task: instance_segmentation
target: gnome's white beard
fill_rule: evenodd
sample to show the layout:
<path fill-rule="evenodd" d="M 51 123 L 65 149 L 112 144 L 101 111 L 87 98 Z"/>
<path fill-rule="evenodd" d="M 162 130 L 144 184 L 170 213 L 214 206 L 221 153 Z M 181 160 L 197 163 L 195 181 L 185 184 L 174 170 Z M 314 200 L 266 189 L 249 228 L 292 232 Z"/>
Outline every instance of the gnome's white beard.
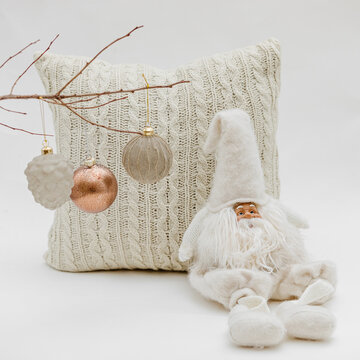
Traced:
<path fill-rule="evenodd" d="M 263 215 L 271 214 L 271 221 L 267 220 L 264 216 L 262 218 L 246 219 L 237 220 L 234 210 L 230 207 L 224 209 L 217 213 L 209 215 L 204 222 L 204 227 L 198 240 L 198 246 L 192 268 L 200 272 L 205 272 L 212 269 L 219 268 L 237 268 L 256 269 L 269 272 L 275 272 L 289 263 L 300 260 L 303 256 L 304 252 L 300 235 L 296 228 L 289 224 L 284 214 L 271 206 L 265 210 Z"/>

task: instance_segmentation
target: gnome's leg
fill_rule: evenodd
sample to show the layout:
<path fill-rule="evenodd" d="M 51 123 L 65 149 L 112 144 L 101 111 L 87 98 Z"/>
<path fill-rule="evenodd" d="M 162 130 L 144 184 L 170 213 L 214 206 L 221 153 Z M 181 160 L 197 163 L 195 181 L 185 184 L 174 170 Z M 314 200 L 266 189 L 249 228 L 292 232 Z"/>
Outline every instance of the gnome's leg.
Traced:
<path fill-rule="evenodd" d="M 241 297 L 249 295 L 258 295 L 268 299 L 272 289 L 273 284 L 273 280 L 271 276 L 264 272 L 248 270 L 249 269 L 215 269 L 202 274 L 196 271 L 192 270 L 189 273 L 189 280 L 192 286 L 197 290 L 205 297 L 220 303 L 227 309 L 231 309 Z"/>
<path fill-rule="evenodd" d="M 334 317 L 327 308 L 320 306 L 329 300 L 335 291 L 336 275 L 335 265 L 328 261 L 319 261 L 305 264 L 296 264 L 283 271 L 278 277 L 278 282 L 271 297 L 279 300 L 298 299 L 284 302 L 278 306 L 276 312 L 285 325 L 288 335 L 298 338 L 316 340 L 322 340 L 331 336 L 335 326 L 335 321 Z"/>
<path fill-rule="evenodd" d="M 196 289 L 205 297 L 216 301 L 224 305 L 226 308 L 231 310 L 229 316 L 229 324 L 230 336 L 235 343 L 242 346 L 272 346 L 280 343 L 284 336 L 285 330 L 283 325 L 275 316 L 271 314 L 267 304 L 267 300 L 273 287 L 273 277 L 264 272 L 244 269 L 218 269 L 209 271 L 202 275 L 194 271 L 190 271 L 189 276 L 190 283 Z"/>

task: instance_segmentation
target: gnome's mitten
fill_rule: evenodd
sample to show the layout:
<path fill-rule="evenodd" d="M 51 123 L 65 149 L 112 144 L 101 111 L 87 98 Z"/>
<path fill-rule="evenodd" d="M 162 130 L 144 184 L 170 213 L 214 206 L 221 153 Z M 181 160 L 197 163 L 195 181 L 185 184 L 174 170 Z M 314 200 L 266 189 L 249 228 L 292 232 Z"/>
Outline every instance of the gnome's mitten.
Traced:
<path fill-rule="evenodd" d="M 239 299 L 237 303 L 230 312 L 228 321 L 230 334 L 231 338 L 236 344 L 241 346 L 262 347 L 274 346 L 280 343 L 284 337 L 285 329 L 283 325 L 275 316 L 271 314 L 266 301 L 263 297 L 255 295 L 250 295 Z"/>
<path fill-rule="evenodd" d="M 276 313 L 283 322 L 289 336 L 302 339 L 315 340 L 323 340 L 330 337 L 335 327 L 335 318 L 327 308 L 316 304 L 321 304 L 327 301 L 332 295 L 334 291 L 334 287 L 327 280 L 319 279 L 307 287 L 302 296 L 297 300 L 284 302 L 278 306 Z"/>

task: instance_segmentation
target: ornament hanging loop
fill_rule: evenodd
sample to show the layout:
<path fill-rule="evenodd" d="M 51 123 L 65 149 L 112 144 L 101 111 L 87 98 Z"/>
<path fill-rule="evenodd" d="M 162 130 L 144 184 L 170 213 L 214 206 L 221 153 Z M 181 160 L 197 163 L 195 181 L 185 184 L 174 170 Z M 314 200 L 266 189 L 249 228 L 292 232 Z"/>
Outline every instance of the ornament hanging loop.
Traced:
<path fill-rule="evenodd" d="M 149 113 L 149 84 L 144 74 L 142 74 L 143 77 L 145 81 L 146 85 L 147 102 L 147 115 L 146 126 L 150 126 Z"/>
<path fill-rule="evenodd" d="M 46 134 L 45 126 L 45 122 L 44 109 L 43 98 L 41 96 L 37 99 L 39 99 L 40 115 L 41 115 L 42 128 L 44 136 L 44 142 L 47 143 Z"/>
<path fill-rule="evenodd" d="M 144 74 L 142 74 L 143 77 L 146 83 L 147 102 L 147 115 L 146 124 L 143 130 L 143 134 L 146 136 L 150 136 L 154 135 L 154 131 L 150 124 L 149 103 L 149 86 L 150 86 Z"/>
<path fill-rule="evenodd" d="M 39 100 L 40 111 L 42 126 L 43 133 L 44 135 L 44 139 L 42 143 L 43 146 L 41 150 L 41 154 L 44 155 L 53 154 L 53 150 L 52 147 L 49 146 L 48 141 L 46 137 L 45 117 L 44 112 L 44 108 L 43 99 L 41 96 L 37 99 Z"/>

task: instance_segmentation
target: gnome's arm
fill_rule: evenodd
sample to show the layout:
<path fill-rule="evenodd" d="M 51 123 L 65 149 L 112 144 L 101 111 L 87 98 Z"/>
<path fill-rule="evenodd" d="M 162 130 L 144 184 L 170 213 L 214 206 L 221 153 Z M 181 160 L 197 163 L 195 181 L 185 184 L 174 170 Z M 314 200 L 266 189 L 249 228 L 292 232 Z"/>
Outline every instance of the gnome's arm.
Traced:
<path fill-rule="evenodd" d="M 208 211 L 207 207 L 203 207 L 195 216 L 184 234 L 181 245 L 179 249 L 179 253 L 178 257 L 181 262 L 184 262 L 191 259 L 193 256 L 197 240 L 201 233 L 203 220 L 204 220 Z"/>
<path fill-rule="evenodd" d="M 298 228 L 309 228 L 309 225 L 307 220 L 303 217 L 293 210 L 286 206 L 278 200 L 276 200 L 276 202 L 283 211 L 285 214 L 289 222 L 291 223 Z"/>

